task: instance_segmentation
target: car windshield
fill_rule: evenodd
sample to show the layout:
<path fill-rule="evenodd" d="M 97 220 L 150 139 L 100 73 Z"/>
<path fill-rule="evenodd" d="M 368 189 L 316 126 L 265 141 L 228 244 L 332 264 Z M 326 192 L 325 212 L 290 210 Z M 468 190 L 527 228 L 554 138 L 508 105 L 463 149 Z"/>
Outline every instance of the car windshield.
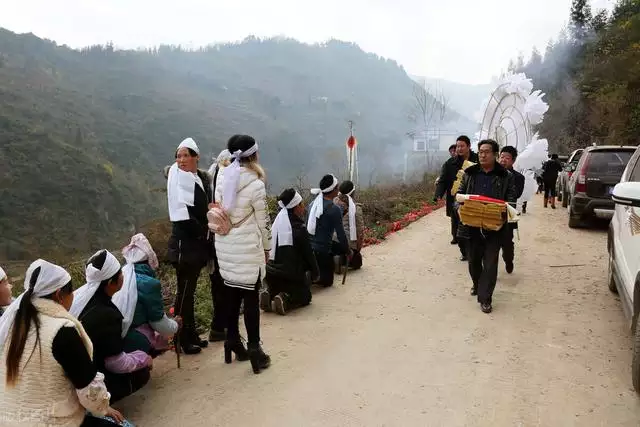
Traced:
<path fill-rule="evenodd" d="M 588 160 L 588 170 L 590 174 L 609 175 L 613 175 L 622 176 L 625 168 L 629 160 L 633 153 L 632 151 L 594 151 L 590 153 L 590 157 Z"/>

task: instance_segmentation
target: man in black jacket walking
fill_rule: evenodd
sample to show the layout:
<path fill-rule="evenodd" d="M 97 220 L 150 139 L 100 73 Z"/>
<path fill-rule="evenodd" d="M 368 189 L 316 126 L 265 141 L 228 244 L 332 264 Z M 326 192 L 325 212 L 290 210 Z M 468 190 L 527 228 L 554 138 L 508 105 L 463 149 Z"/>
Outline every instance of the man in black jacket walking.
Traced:
<path fill-rule="evenodd" d="M 272 226 L 272 238 L 274 243 L 266 269 L 266 277 L 267 289 L 260 294 L 260 306 L 265 311 L 275 311 L 279 314 L 284 315 L 292 309 L 308 305 L 312 298 L 310 289 L 312 280 L 317 278 L 319 274 L 315 257 L 311 247 L 309 236 L 304 222 L 305 208 L 301 197 L 294 189 L 290 188 L 283 191 L 277 200 L 281 209 Z"/>
<path fill-rule="evenodd" d="M 452 188 L 457 177 L 458 172 L 462 167 L 466 160 L 474 163 L 478 163 L 478 157 L 470 148 L 470 139 L 465 135 L 460 135 L 456 141 L 456 156 L 450 158 L 443 164 L 439 178 L 438 178 L 434 201 L 446 197 L 446 215 L 450 217 L 451 223 L 452 244 L 457 244 L 460 249 L 462 261 L 466 261 L 466 244 L 465 240 L 459 241 L 458 236 L 459 216 L 454 208 L 455 194 L 452 194 Z"/>
<path fill-rule="evenodd" d="M 468 252 L 469 270 L 473 285 L 470 295 L 476 295 L 483 312 L 488 313 L 492 312 L 492 296 L 496 285 L 499 255 L 500 248 L 503 242 L 506 225 L 498 231 L 491 231 L 460 224 L 458 232 L 459 237 L 468 237 Z M 496 161 L 500 146 L 493 140 L 488 139 L 480 141 L 478 148 L 479 163 L 466 169 L 458 194 L 471 194 L 480 195 L 502 200 L 512 204 L 516 202 L 516 192 L 513 175 Z"/>
<path fill-rule="evenodd" d="M 519 199 L 522 195 L 524 189 L 525 181 L 525 176 L 513 169 L 513 165 L 517 157 L 518 153 L 517 148 L 510 146 L 506 146 L 502 148 L 499 159 L 499 163 L 513 175 L 516 192 L 515 199 Z M 505 225 L 506 229 L 504 239 L 502 246 L 502 254 L 507 273 L 512 274 L 514 267 L 514 244 L 513 239 L 514 231 L 518 226 L 517 222 L 513 223 L 509 223 Z M 516 207 L 514 203 L 512 207 Z"/>

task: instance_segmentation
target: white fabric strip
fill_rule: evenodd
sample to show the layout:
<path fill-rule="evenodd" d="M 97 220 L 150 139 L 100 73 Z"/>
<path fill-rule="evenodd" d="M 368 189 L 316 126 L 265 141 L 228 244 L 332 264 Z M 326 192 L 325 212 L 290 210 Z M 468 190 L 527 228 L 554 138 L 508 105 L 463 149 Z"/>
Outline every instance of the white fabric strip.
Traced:
<path fill-rule="evenodd" d="M 311 193 L 317 195 L 312 204 L 309 212 L 309 216 L 307 225 L 307 229 L 310 235 L 315 235 L 317 219 L 323 214 L 323 194 L 332 192 L 336 187 L 338 185 L 338 181 L 336 177 L 332 175 L 333 179 L 333 183 L 325 189 L 316 189 L 318 188 L 311 189 Z"/>
<path fill-rule="evenodd" d="M 62 288 L 71 281 L 71 277 L 67 271 L 61 267 L 43 260 L 39 258 L 29 266 L 26 273 L 24 283 L 24 292 L 13 301 L 8 307 L 0 318 L 0 353 L 6 343 L 17 312 L 21 302 L 26 292 L 30 287 L 32 277 L 37 268 L 40 268 L 39 274 L 33 288 L 32 299 L 47 296 Z"/>
<path fill-rule="evenodd" d="M 134 264 L 140 262 L 147 261 L 153 270 L 157 269 L 159 265 L 157 257 L 148 240 L 141 232 L 132 237 L 130 244 L 121 250 L 127 264 L 123 268 L 123 285 L 120 291 L 116 292 L 112 297 L 112 301 L 123 315 L 122 338 L 126 335 L 132 323 L 138 298 L 137 282 Z"/>
<path fill-rule="evenodd" d="M 350 241 L 357 241 L 356 214 L 356 205 L 353 199 L 350 195 L 347 195 L 349 206 L 349 213 L 348 211 L 349 219 L 349 223 Z M 349 194 L 353 194 L 353 190 L 349 193 Z"/>
<path fill-rule="evenodd" d="M 194 206 L 195 189 L 195 185 L 198 185 L 197 175 L 192 173 L 183 171 L 178 167 L 177 162 L 170 167 L 167 183 L 168 211 L 169 210 L 170 221 L 174 222 L 178 221 L 189 220 L 188 206 Z M 202 186 L 201 180 L 199 185 Z"/>
<path fill-rule="evenodd" d="M 0 267 L 0 281 L 5 280 L 3 279 L 7 278 L 6 272 L 1 268 L 3 267 Z"/>
<path fill-rule="evenodd" d="M 90 264 L 86 266 L 85 270 L 87 283 L 81 287 L 74 291 L 74 297 L 72 305 L 69 311 L 72 315 L 78 318 L 88 303 L 95 294 L 101 282 L 114 276 L 121 268 L 120 262 L 108 250 L 105 262 L 101 270 L 97 269 Z M 100 251 L 93 255 L 97 255 Z"/>
<path fill-rule="evenodd" d="M 272 241 L 277 243 L 270 252 L 269 258 L 274 261 L 276 252 L 279 246 L 293 246 L 293 241 L 292 230 L 290 220 L 288 214 L 288 209 L 292 209 L 301 203 L 303 199 L 297 191 L 294 197 L 286 206 L 280 200 L 278 203 L 281 208 L 276 217 L 272 226 Z"/>
<path fill-rule="evenodd" d="M 238 184 L 240 177 L 240 170 L 241 166 L 239 160 L 241 158 L 247 158 L 254 154 L 258 151 L 258 145 L 257 142 L 255 144 L 244 152 L 239 150 L 231 154 L 232 163 L 224 169 L 224 176 L 222 196 L 223 197 L 222 204 L 223 209 L 228 212 L 235 208 Z"/>

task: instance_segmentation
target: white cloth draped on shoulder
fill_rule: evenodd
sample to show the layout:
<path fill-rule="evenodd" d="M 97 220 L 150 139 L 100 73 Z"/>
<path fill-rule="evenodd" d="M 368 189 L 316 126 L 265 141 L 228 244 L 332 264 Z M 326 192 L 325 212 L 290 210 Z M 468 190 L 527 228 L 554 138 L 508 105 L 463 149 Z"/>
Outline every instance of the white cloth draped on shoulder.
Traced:
<path fill-rule="evenodd" d="M 300 194 L 296 192 L 292 200 L 286 205 L 281 201 L 278 202 L 279 207 L 281 208 L 276 217 L 272 226 L 272 242 L 275 242 L 271 249 L 269 258 L 274 261 L 276 252 L 279 246 L 293 246 L 293 235 L 290 221 L 288 213 L 288 210 L 298 206 L 303 200 Z"/>
<path fill-rule="evenodd" d="M 138 293 L 135 269 L 135 264 L 140 262 L 147 261 L 152 269 L 157 269 L 159 265 L 156 254 L 148 240 L 144 234 L 140 233 L 133 236 L 129 245 L 122 249 L 122 254 L 127 264 L 122 268 L 123 276 L 123 285 L 120 291 L 116 292 L 112 297 L 112 301 L 123 315 L 122 336 L 124 337 L 128 332 L 133 320 L 138 298 Z"/>
<path fill-rule="evenodd" d="M 79 317 L 82 312 L 88 303 L 95 294 L 102 281 L 112 278 L 121 268 L 120 263 L 114 255 L 106 250 L 106 259 L 101 269 L 96 269 L 92 264 L 88 264 L 85 270 L 87 283 L 81 287 L 74 291 L 74 298 L 70 311 L 75 317 Z M 99 254 L 102 251 L 98 251 L 94 256 Z"/>
<path fill-rule="evenodd" d="M 203 183 L 197 173 L 187 172 L 180 169 L 177 162 L 173 162 L 175 163 L 170 167 L 167 179 L 167 190 L 168 206 L 170 221 L 175 222 L 180 221 L 189 220 L 189 213 L 187 207 L 194 206 L 195 186 L 198 185 L 204 190 Z M 192 138 L 187 138 L 181 142 L 177 149 L 184 148 L 188 148 L 199 154 L 198 146 Z"/>
<path fill-rule="evenodd" d="M 0 267 L 0 282 L 6 278 L 7 278 L 6 272 L 1 268 L 3 267 Z"/>
<path fill-rule="evenodd" d="M 352 195 L 355 190 L 355 186 L 347 195 L 349 206 L 348 205 L 349 225 L 349 235 L 350 241 L 357 241 L 356 213 L 356 205 L 351 195 Z"/>
<path fill-rule="evenodd" d="M 311 189 L 311 193 L 317 195 L 312 204 L 310 209 L 309 214 L 307 225 L 307 229 L 310 235 L 315 235 L 316 229 L 317 220 L 323 213 L 323 208 L 324 194 L 332 192 L 336 188 L 338 184 L 338 179 L 332 175 L 333 179 L 332 184 L 328 187 L 323 189 L 317 188 Z"/>
<path fill-rule="evenodd" d="M 0 318 L 0 351 L 4 347 L 22 299 L 27 291 L 32 288 L 31 298 L 40 298 L 49 295 L 62 288 L 71 281 L 71 277 L 67 271 L 61 267 L 41 259 L 38 259 L 29 266 L 26 273 L 24 283 L 24 292 L 19 296 L 9 305 Z"/>
<path fill-rule="evenodd" d="M 225 177 L 222 195 L 222 208 L 228 212 L 235 208 L 241 167 L 240 162 L 240 158 L 246 158 L 251 156 L 258 152 L 258 143 L 256 143 L 245 151 L 238 150 L 230 155 L 231 163 L 225 168 Z"/>

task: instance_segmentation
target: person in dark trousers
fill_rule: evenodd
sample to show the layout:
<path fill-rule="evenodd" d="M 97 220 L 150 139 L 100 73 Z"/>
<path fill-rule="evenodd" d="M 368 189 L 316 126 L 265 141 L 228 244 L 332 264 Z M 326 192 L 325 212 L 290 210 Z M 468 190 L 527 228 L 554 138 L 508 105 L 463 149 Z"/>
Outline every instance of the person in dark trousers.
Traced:
<path fill-rule="evenodd" d="M 334 277 L 334 255 L 350 255 L 349 243 L 343 227 L 342 213 L 339 207 L 334 204 L 333 200 L 339 194 L 337 177 L 329 174 L 324 176 L 321 180 L 319 189 L 312 189 L 312 193 L 317 195 L 309 210 L 307 229 L 311 237 L 311 246 L 314 251 L 319 270 L 319 277 L 318 284 L 324 287 L 329 287 L 333 285 Z M 332 241 L 334 231 L 337 236 L 338 242 Z"/>
<path fill-rule="evenodd" d="M 544 207 L 546 208 L 550 202 L 552 210 L 556 208 L 555 204 L 556 196 L 556 182 L 559 174 L 562 170 L 562 166 L 558 158 L 558 154 L 552 154 L 551 159 L 546 162 L 543 166 L 542 179 L 544 187 Z"/>
<path fill-rule="evenodd" d="M 496 285 L 497 277 L 499 254 L 503 242 L 506 225 L 498 231 L 490 231 L 461 224 L 458 229 L 459 237 L 466 237 L 468 241 L 469 272 L 473 283 L 471 295 L 476 295 L 482 311 L 489 314 L 492 310 L 492 296 Z M 496 161 L 500 148 L 493 139 L 481 140 L 478 146 L 479 163 L 466 169 L 458 194 L 471 194 L 485 196 L 505 201 L 512 204 L 516 202 L 516 191 L 513 175 Z"/>
<path fill-rule="evenodd" d="M 459 241 L 457 230 L 460 222 L 458 214 L 454 208 L 455 196 L 452 192 L 452 188 L 457 178 L 458 171 L 462 168 L 465 161 L 476 163 L 478 162 L 478 156 L 470 148 L 470 139 L 465 135 L 460 135 L 456 141 L 456 156 L 452 157 L 445 162 L 442 167 L 440 177 L 438 178 L 434 201 L 441 199 L 446 196 L 446 215 L 451 219 L 451 225 L 452 245 L 458 245 L 461 253 L 461 261 L 467 261 L 466 250 L 466 244 L 464 240 Z"/>
<path fill-rule="evenodd" d="M 318 277 L 318 268 L 304 221 L 305 209 L 302 197 L 292 188 L 284 190 L 278 198 L 278 204 L 281 209 L 275 219 L 272 228 L 272 249 L 266 267 L 266 277 L 267 289 L 260 294 L 260 306 L 265 312 L 274 311 L 282 316 L 293 309 L 309 305 L 312 299 L 311 290 L 311 282 Z"/>
<path fill-rule="evenodd" d="M 209 336 L 209 342 L 219 342 L 226 340 L 226 325 L 227 321 L 226 304 L 226 297 L 224 281 L 220 273 L 220 269 L 215 249 L 214 239 L 211 239 L 212 249 L 210 264 L 210 288 L 212 300 L 212 317 Z M 214 163 L 209 170 L 209 174 L 212 176 L 211 195 L 212 202 L 216 203 L 215 194 L 215 189 L 220 168 L 228 165 L 231 158 L 230 152 L 226 149 L 219 154 Z M 230 139 L 237 139 L 240 135 L 234 135 Z"/>
<path fill-rule="evenodd" d="M 196 354 L 208 345 L 208 341 L 200 338 L 195 329 L 194 301 L 197 282 L 202 268 L 206 266 L 210 260 L 212 244 L 209 238 L 208 221 L 206 215 L 211 202 L 210 179 L 208 173 L 198 169 L 199 149 L 194 140 L 188 137 L 178 147 L 175 154 L 176 161 L 168 170 L 167 189 L 169 214 L 172 225 L 172 233 L 168 243 L 168 258 L 176 270 L 177 280 L 177 290 L 174 308 L 176 316 L 182 316 L 183 326 L 180 332 L 180 345 L 185 354 Z"/>
<path fill-rule="evenodd" d="M 518 153 L 517 148 L 510 146 L 506 146 L 502 148 L 499 159 L 499 163 L 513 175 L 516 192 L 515 199 L 519 199 L 524 191 L 525 179 L 524 175 L 513 169 L 513 165 L 517 157 Z M 513 239 L 514 235 L 514 231 L 518 226 L 517 222 L 513 223 L 509 223 L 505 225 L 506 229 L 502 246 L 502 254 L 505 265 L 506 272 L 510 274 L 513 272 L 514 266 L 514 244 Z M 515 208 L 515 204 L 511 205 Z"/>

